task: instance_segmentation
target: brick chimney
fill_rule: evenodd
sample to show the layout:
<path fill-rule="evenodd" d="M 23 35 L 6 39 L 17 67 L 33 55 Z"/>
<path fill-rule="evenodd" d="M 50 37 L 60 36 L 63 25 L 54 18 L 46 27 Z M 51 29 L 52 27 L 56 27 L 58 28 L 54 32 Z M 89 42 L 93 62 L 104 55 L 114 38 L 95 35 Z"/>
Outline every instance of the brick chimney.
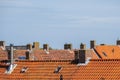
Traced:
<path fill-rule="evenodd" d="M 96 45 L 96 41 L 95 40 L 91 40 L 90 43 L 90 49 L 94 48 Z"/>
<path fill-rule="evenodd" d="M 26 59 L 29 60 L 30 60 L 30 51 L 28 51 L 24 54 L 26 54 Z"/>
<path fill-rule="evenodd" d="M 27 48 L 28 50 L 32 50 L 32 44 L 27 44 Z"/>
<path fill-rule="evenodd" d="M 76 50 L 73 52 L 75 53 L 74 58 L 75 56 L 75 62 L 78 63 L 79 61 L 79 52 L 80 51 Z"/>
<path fill-rule="evenodd" d="M 71 51 L 72 47 L 72 44 L 64 44 L 64 49 L 70 49 Z"/>
<path fill-rule="evenodd" d="M 0 41 L 0 46 L 4 51 L 5 49 L 5 41 Z"/>
<path fill-rule="evenodd" d="M 86 44 L 81 43 L 80 45 L 80 49 L 86 49 Z"/>
<path fill-rule="evenodd" d="M 79 63 L 85 63 L 86 59 L 86 50 L 82 50 L 84 49 L 80 50 L 79 51 Z"/>
<path fill-rule="evenodd" d="M 117 40 L 116 43 L 116 45 L 120 45 L 120 40 Z"/>
<path fill-rule="evenodd" d="M 86 63 L 86 50 L 84 49 L 79 49 L 81 50 L 76 50 L 74 51 L 75 55 L 75 63 L 82 64 Z"/>
<path fill-rule="evenodd" d="M 39 49 L 39 42 L 33 42 L 33 48 L 35 49 Z"/>
<path fill-rule="evenodd" d="M 47 44 L 43 44 L 43 50 L 47 50 L 48 52 L 49 48 L 49 45 Z"/>

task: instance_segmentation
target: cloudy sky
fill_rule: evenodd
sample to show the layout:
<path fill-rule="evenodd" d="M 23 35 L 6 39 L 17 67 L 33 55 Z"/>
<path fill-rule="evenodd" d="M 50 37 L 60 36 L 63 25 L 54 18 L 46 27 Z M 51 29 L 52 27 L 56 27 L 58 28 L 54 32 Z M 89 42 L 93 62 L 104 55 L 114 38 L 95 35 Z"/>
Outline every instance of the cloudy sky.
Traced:
<path fill-rule="evenodd" d="M 64 44 L 67 43 L 72 43 L 74 48 L 79 48 L 80 43 L 86 43 L 89 49 L 89 41 L 92 40 L 96 40 L 98 44 L 102 43 L 111 44 L 115 44 L 115 41 L 120 38 L 120 0 L 0 0 L 0 40 L 2 40 L 6 41 L 7 45 L 11 43 L 13 43 L 16 45 L 22 45 L 36 41 L 40 42 L 42 48 L 42 44 L 47 43 L 52 47 L 55 48 L 62 49 Z"/>

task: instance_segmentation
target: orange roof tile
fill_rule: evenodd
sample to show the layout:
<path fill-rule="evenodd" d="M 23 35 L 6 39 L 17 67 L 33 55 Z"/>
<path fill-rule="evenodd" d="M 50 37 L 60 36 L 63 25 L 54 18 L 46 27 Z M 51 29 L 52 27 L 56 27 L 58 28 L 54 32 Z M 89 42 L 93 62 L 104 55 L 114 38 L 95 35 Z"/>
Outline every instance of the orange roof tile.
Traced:
<path fill-rule="evenodd" d="M 7 55 L 8 56 L 7 52 L 3 50 L 0 50 L 0 60 L 7 60 L 8 59 Z"/>
<path fill-rule="evenodd" d="M 52 60 L 48 61 L 50 60 L 34 61 L 19 61 L 14 63 L 18 65 L 17 66 L 11 74 L 4 74 L 0 75 L 0 79 L 11 80 L 22 80 L 20 79 L 29 80 L 27 79 L 34 80 L 59 80 L 60 75 L 62 74 L 64 79 L 65 80 L 71 80 L 69 79 L 76 80 L 99 80 L 103 79 L 108 80 L 112 80 L 110 79 L 116 80 L 120 79 L 120 59 L 92 59 L 87 65 L 83 66 L 77 66 L 76 64 L 72 64 L 71 61 L 72 60 Z M 63 67 L 62 68 L 60 72 L 58 73 L 54 73 L 54 70 L 59 66 Z M 28 67 L 28 70 L 24 73 L 20 73 L 21 69 L 26 66 Z M 2 72 L 4 71 L 2 68 Z M 0 69 L 1 71 L 1 67 Z"/>
<path fill-rule="evenodd" d="M 102 59 L 120 59 L 120 47 L 119 46 L 107 45 L 99 45 L 101 46 L 96 46 L 95 49 L 99 55 L 100 55 Z"/>
<path fill-rule="evenodd" d="M 102 60 L 91 60 L 89 64 L 88 62 L 88 65 L 84 66 L 79 66 L 79 68 L 75 73 L 72 78 L 74 79 L 72 80 L 119 80 L 120 78 L 120 59 L 116 60 L 112 59 L 104 59 L 106 60 L 100 59 Z"/>

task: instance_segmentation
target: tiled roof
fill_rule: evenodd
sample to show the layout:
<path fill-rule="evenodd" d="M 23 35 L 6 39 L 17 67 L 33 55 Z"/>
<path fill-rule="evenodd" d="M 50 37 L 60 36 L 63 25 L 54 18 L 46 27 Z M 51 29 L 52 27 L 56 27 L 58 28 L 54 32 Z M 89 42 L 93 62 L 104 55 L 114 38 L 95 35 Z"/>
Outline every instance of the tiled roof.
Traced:
<path fill-rule="evenodd" d="M 104 59 L 98 60 L 100 59 L 96 60 L 92 60 L 85 66 L 80 66 L 79 68 L 75 73 L 72 78 L 74 79 L 72 80 L 119 80 L 120 78 L 120 59 L 115 59 L 117 60 L 111 59 Z"/>
<path fill-rule="evenodd" d="M 60 60 L 54 61 L 47 61 L 43 60 L 45 61 L 24 61 L 14 63 L 18 65 L 17 66 L 11 74 L 2 74 L 2 77 L 0 74 L 0 79 L 2 78 L 4 80 L 59 80 L 60 75 L 62 74 L 64 78 L 64 79 L 69 80 L 71 79 L 71 76 L 77 68 L 78 67 L 74 64 L 71 64 L 71 61 L 67 60 L 61 61 Z M 59 66 L 63 67 L 62 68 L 60 72 L 58 73 L 54 73 L 54 70 Z M 24 67 L 27 66 L 28 68 L 28 70 L 24 73 L 20 73 L 21 69 Z"/>
<path fill-rule="evenodd" d="M 35 50 L 34 53 L 35 59 L 38 60 L 73 60 L 74 58 L 74 51 L 62 50 L 49 50 L 48 54 L 46 51 L 42 50 Z"/>
<path fill-rule="evenodd" d="M 8 55 L 6 51 L 2 50 L 0 50 L 0 60 L 4 60 L 8 59 Z"/>
<path fill-rule="evenodd" d="M 106 45 L 99 45 L 101 46 L 96 46 L 95 49 L 99 55 L 102 59 L 120 59 L 120 46 Z"/>
<path fill-rule="evenodd" d="M 119 80 L 120 78 L 120 59 L 93 59 L 86 65 L 82 66 L 78 66 L 75 64 L 71 64 L 71 61 L 69 60 L 52 60 L 48 61 L 50 60 L 34 61 L 19 61 L 14 63 L 18 65 L 17 66 L 11 74 L 2 74 L 0 75 L 0 79 L 5 80 L 29 80 L 27 79 L 32 80 L 59 80 L 61 74 L 63 75 L 63 79 L 66 80 L 71 80 L 69 79 L 76 80 Z M 54 70 L 59 66 L 63 67 L 62 68 L 60 72 L 58 73 L 54 73 Z M 28 67 L 28 70 L 24 73 L 20 73 L 21 69 L 26 66 Z M 4 72 L 4 68 L 2 69 L 0 69 L 1 72 Z"/>

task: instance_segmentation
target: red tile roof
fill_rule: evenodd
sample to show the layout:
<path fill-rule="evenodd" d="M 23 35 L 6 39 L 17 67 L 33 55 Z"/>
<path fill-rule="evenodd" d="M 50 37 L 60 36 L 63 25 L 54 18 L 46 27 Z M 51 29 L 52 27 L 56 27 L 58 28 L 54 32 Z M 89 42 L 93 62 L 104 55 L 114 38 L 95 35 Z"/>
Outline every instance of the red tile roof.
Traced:
<path fill-rule="evenodd" d="M 0 60 L 4 60 L 8 59 L 8 55 L 6 51 L 2 50 L 0 50 Z"/>
<path fill-rule="evenodd" d="M 103 80 L 101 79 L 110 80 L 119 80 L 120 78 L 120 59 L 92 59 L 87 65 L 83 66 L 78 66 L 75 64 L 71 64 L 71 61 L 69 60 L 56 60 L 48 61 L 50 60 L 45 61 L 47 60 L 39 61 L 19 61 L 14 63 L 18 65 L 17 66 L 11 74 L 2 74 L 0 75 L 0 79 L 11 80 L 22 80 L 20 79 L 29 80 L 27 79 L 34 80 L 59 80 L 60 75 L 62 74 L 64 79 L 65 80 L 71 80 L 69 79 L 76 80 Z M 54 73 L 54 70 L 59 66 L 63 67 L 62 68 L 60 72 L 58 73 Z M 26 66 L 28 67 L 28 70 L 24 73 L 20 73 L 21 69 Z M 0 70 L 2 70 L 3 73 L 3 69 L 1 69 Z"/>
<path fill-rule="evenodd" d="M 95 48 L 97 52 L 100 56 L 102 59 L 120 59 L 120 46 L 106 45 L 99 45 L 101 46 L 96 46 Z"/>
<path fill-rule="evenodd" d="M 119 80 L 120 78 L 120 59 L 115 59 L 117 60 L 111 59 L 103 59 L 99 60 L 91 60 L 90 63 L 89 63 L 85 66 L 80 66 L 78 70 L 77 70 L 73 76 L 73 80 Z"/>

